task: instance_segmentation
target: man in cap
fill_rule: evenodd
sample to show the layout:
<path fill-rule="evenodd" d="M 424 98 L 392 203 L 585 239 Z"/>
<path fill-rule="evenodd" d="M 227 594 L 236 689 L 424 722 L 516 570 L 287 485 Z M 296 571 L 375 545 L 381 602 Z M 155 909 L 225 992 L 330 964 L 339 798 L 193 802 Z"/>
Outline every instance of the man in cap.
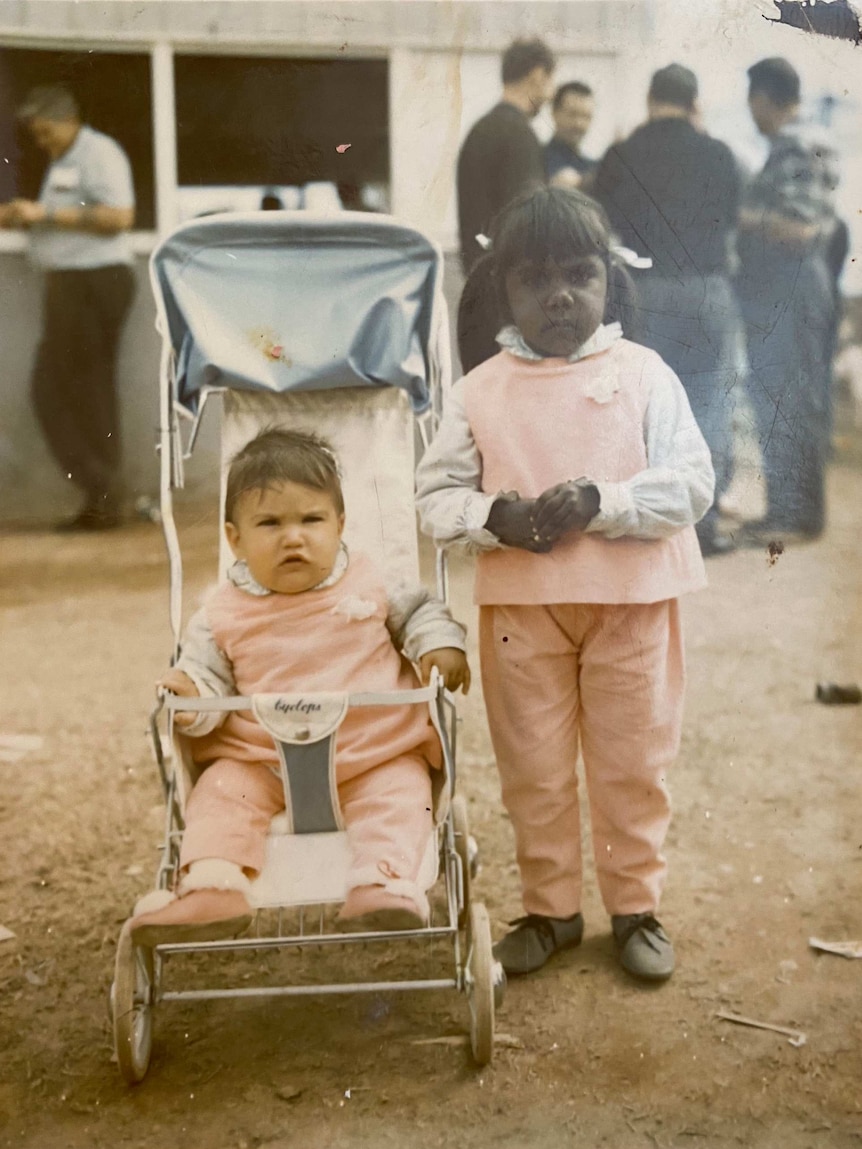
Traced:
<path fill-rule="evenodd" d="M 764 167 L 747 188 L 740 217 L 738 290 L 745 324 L 749 367 L 749 386 L 762 454 L 768 506 L 763 522 L 748 526 L 747 540 L 758 544 L 789 533 L 814 538 L 822 531 L 825 521 L 824 469 L 829 446 L 831 369 L 836 303 L 834 276 L 829 273 L 828 256 L 840 234 L 834 208 L 834 192 L 838 182 L 835 154 L 817 129 L 802 125 L 798 119 L 801 98 L 800 79 L 794 68 L 783 58 L 767 58 L 749 68 L 749 108 L 756 126 L 771 147 Z"/>
<path fill-rule="evenodd" d="M 729 252 L 742 192 L 737 166 L 729 148 L 698 129 L 698 85 L 694 73 L 677 63 L 655 72 L 647 95 L 648 120 L 626 140 L 612 147 L 601 162 L 591 192 L 603 204 L 621 244 L 652 260 L 652 270 L 636 272 L 643 343 L 658 352 L 679 376 L 686 390 L 692 410 L 711 451 L 716 475 L 716 501 L 728 487 L 732 471 L 732 414 L 739 368 L 740 323 L 729 279 Z M 718 515 L 714 506 L 697 527 L 702 550 L 706 556 L 732 549 L 732 541 L 716 530 Z"/>
<path fill-rule="evenodd" d="M 542 146 L 529 124 L 550 97 L 555 58 L 541 40 L 518 40 L 508 48 L 502 59 L 503 98 L 470 129 L 459 154 L 457 168 L 457 191 L 461 257 L 465 274 L 469 273 L 484 251 L 476 236 L 488 234 L 492 220 L 512 200 L 521 193 L 545 182 Z"/>
<path fill-rule="evenodd" d="M 117 526 L 120 521 L 120 432 L 115 379 L 119 337 L 135 291 L 131 249 L 126 234 L 133 224 L 135 199 L 130 164 L 119 144 L 83 123 L 74 96 L 64 87 L 51 85 L 31 90 L 17 116 L 50 159 L 37 201 L 17 199 L 0 207 L 0 226 L 28 228 L 31 256 L 45 272 L 42 335 L 32 372 L 32 399 L 43 433 L 58 464 L 84 495 L 83 508 L 63 529 L 96 530 Z"/>

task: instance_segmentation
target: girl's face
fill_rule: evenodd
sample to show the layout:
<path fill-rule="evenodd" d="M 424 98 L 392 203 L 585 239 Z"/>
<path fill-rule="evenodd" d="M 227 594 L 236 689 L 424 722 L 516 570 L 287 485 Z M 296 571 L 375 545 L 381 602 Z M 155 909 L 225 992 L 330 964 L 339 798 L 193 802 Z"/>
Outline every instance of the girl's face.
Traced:
<path fill-rule="evenodd" d="M 296 594 L 311 589 L 331 573 L 338 553 L 345 516 L 339 513 L 329 492 L 292 482 L 283 482 L 266 489 L 247 491 L 239 497 L 234 513 L 235 522 L 225 522 L 226 536 L 235 556 L 246 561 L 251 575 L 262 586 L 275 593 Z"/>
<path fill-rule="evenodd" d="M 551 259 L 539 264 L 528 260 L 515 265 L 505 276 L 505 290 L 513 320 L 527 344 L 536 352 L 545 357 L 568 357 L 584 343 L 601 324 L 605 310 L 608 283 L 605 263 L 598 254 Z"/>

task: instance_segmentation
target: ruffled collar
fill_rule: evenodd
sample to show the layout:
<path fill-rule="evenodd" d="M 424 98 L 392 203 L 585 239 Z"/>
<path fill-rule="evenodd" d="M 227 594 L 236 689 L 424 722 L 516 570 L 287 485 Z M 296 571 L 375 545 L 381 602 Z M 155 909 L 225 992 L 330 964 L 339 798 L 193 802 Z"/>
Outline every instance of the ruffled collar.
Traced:
<path fill-rule="evenodd" d="M 238 589 L 255 596 L 265 596 L 274 593 L 257 582 L 252 575 L 245 560 L 236 560 L 227 572 L 227 579 Z M 327 588 L 335 584 L 342 578 L 349 566 L 349 553 L 346 546 L 342 540 L 332 570 L 325 578 L 308 590 L 318 590 Z"/>
<path fill-rule="evenodd" d="M 623 336 L 621 324 L 617 323 L 600 325 L 590 337 L 567 358 L 567 362 L 572 363 L 607 350 Z M 516 325 L 510 325 L 503 328 L 496 337 L 497 344 L 519 358 L 531 361 L 540 361 L 547 357 L 540 355 L 527 345 Z"/>

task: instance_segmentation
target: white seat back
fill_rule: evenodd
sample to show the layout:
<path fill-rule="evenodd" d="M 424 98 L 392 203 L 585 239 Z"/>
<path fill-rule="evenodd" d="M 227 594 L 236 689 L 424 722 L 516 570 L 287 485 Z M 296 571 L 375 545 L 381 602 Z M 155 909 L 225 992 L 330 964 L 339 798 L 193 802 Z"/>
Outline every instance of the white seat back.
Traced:
<path fill-rule="evenodd" d="M 332 390 L 296 391 L 275 395 L 264 392 L 232 391 L 224 395 L 222 430 L 222 517 L 227 473 L 231 458 L 255 435 L 274 426 L 314 432 L 328 440 L 336 454 L 342 474 L 346 519 L 344 538 L 349 549 L 365 552 L 376 564 L 387 582 L 398 579 L 414 582 L 419 578 L 417 523 L 414 506 L 414 419 L 407 395 L 399 388 L 349 388 Z M 223 576 L 233 559 L 222 536 L 219 573 Z"/>

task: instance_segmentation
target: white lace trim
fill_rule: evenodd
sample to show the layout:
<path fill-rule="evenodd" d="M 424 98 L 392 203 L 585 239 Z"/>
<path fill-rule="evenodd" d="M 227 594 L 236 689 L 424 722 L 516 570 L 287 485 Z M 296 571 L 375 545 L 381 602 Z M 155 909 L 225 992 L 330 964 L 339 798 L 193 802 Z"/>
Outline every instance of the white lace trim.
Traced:
<path fill-rule="evenodd" d="M 618 322 L 606 325 L 600 325 L 590 337 L 567 358 L 567 362 L 572 363 L 607 350 L 622 337 L 622 328 Z M 539 354 L 529 347 L 515 324 L 503 328 L 496 337 L 496 342 L 502 347 L 519 358 L 531 361 L 540 361 L 548 357 Z"/>
<path fill-rule="evenodd" d="M 265 596 L 274 592 L 260 585 L 251 574 L 245 560 L 237 560 L 232 564 L 227 573 L 228 580 L 238 589 L 255 596 Z M 346 546 L 342 540 L 332 570 L 325 578 L 309 590 L 325 589 L 335 584 L 343 577 L 349 566 L 349 553 Z"/>

